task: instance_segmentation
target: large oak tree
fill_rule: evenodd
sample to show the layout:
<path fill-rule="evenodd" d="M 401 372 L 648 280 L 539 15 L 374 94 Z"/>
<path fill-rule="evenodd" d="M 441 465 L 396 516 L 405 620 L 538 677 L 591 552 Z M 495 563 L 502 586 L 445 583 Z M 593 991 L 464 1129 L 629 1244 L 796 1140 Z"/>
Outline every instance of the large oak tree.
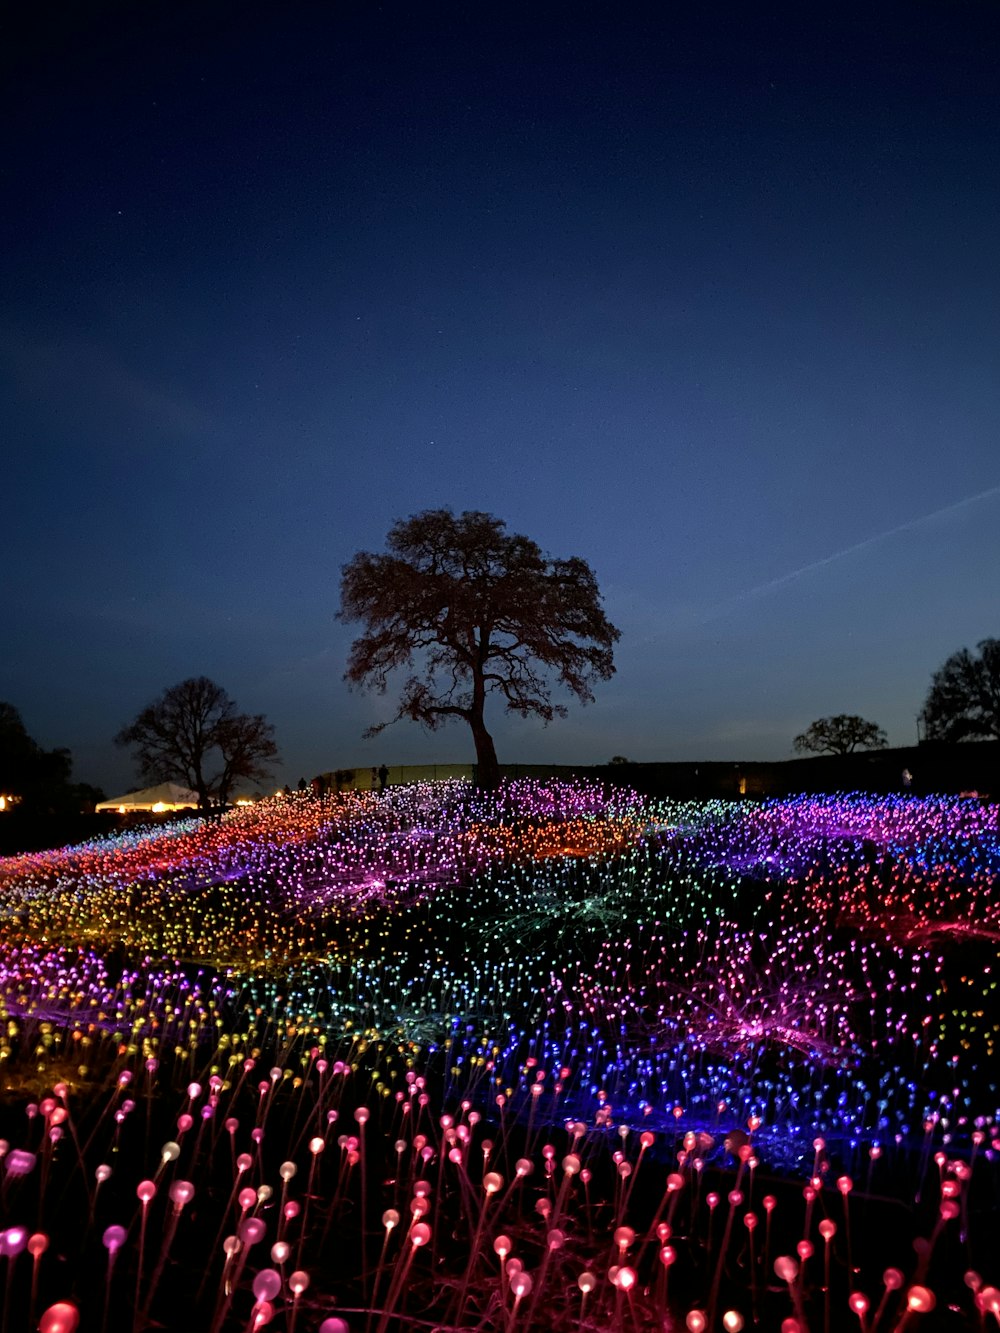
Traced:
<path fill-rule="evenodd" d="M 551 559 L 528 537 L 507 532 L 503 521 L 480 511 L 427 510 L 396 523 L 388 533 L 386 554 L 360 552 L 342 569 L 340 619 L 365 627 L 352 645 L 345 677 L 351 684 L 385 693 L 391 672 L 408 669 L 393 722 L 407 717 L 433 730 L 452 718 L 464 721 L 471 729 L 476 751 L 478 783 L 488 788 L 498 784 L 499 770 L 493 739 L 485 723 L 486 698 L 496 694 L 507 712 L 548 721 L 567 712 L 564 706 L 551 700 L 554 683 L 585 703 L 593 699 L 592 684 L 614 675 L 613 646 L 621 635 L 604 614 L 596 578 L 583 558 Z M 389 723 L 382 723 L 367 732 L 375 735 Z"/>
<path fill-rule="evenodd" d="M 852 753 L 858 749 L 877 749 L 887 747 L 886 733 L 874 723 L 868 721 L 857 715 L 836 715 L 815 720 L 802 734 L 794 738 L 794 747 L 797 752 L 843 755 Z"/>
<path fill-rule="evenodd" d="M 964 648 L 950 656 L 934 676 L 922 714 L 928 739 L 955 741 L 970 739 L 1000 739 L 1000 639 L 986 639 L 979 643 L 977 655 Z"/>
<path fill-rule="evenodd" d="M 166 690 L 115 737 L 115 744 L 132 749 L 143 779 L 153 782 L 177 781 L 198 793 L 200 809 L 207 812 L 214 804 L 227 805 L 237 781 L 261 782 L 269 775 L 271 763 L 279 754 L 273 738 L 273 726 L 261 715 L 241 714 L 225 690 L 207 677 L 190 678 Z"/>

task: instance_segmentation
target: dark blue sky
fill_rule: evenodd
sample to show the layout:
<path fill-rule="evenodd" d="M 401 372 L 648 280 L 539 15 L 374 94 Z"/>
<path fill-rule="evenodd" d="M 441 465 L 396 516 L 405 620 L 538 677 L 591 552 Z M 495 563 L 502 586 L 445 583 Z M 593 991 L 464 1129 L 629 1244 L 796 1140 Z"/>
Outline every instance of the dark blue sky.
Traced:
<path fill-rule="evenodd" d="M 341 681 L 351 630 L 335 622 L 340 567 L 358 548 L 379 549 L 392 521 L 429 506 L 491 510 L 555 555 L 587 558 L 622 634 L 616 675 L 591 706 L 544 730 L 491 717 L 501 761 L 786 757 L 793 735 L 821 714 L 859 712 L 908 745 L 933 671 L 954 650 L 1000 632 L 1000 11 L 993 3 L 654 5 L 144 3 L 79 5 L 74 20 L 35 5 L 37 26 L 4 35 L 0 345 L 4 432 L 2 697 L 15 704 L 39 742 L 73 748 L 77 776 L 115 790 L 135 784 L 130 763 L 109 738 L 163 687 L 204 672 L 275 723 L 287 780 L 335 766 L 473 756 L 462 728 L 430 736 L 405 723 L 369 742 L 360 733 L 390 705 L 348 692 Z"/>

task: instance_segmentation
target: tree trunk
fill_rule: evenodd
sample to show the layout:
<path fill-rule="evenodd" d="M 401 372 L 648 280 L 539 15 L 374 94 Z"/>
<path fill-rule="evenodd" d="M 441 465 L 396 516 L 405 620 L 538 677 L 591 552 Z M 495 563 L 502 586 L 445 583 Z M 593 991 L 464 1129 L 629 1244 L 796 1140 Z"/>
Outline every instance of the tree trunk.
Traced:
<path fill-rule="evenodd" d="M 501 780 L 499 766 L 492 737 L 486 728 L 481 715 L 477 716 L 473 714 L 469 719 L 476 749 L 477 762 L 476 767 L 476 784 L 480 789 L 493 790 L 499 786 Z"/>

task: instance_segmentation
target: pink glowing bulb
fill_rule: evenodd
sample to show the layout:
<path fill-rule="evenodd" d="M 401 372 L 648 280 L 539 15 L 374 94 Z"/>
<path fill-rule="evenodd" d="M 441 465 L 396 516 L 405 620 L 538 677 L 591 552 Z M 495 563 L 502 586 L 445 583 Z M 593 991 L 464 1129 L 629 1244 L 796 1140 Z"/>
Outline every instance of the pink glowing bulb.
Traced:
<path fill-rule="evenodd" d="M 614 1233 L 613 1241 L 619 1247 L 620 1251 L 624 1251 L 632 1245 L 635 1239 L 635 1232 L 631 1227 L 625 1226 L 620 1226 Z"/>
<path fill-rule="evenodd" d="M 0 1233 L 0 1253 L 12 1259 L 22 1252 L 25 1247 L 28 1237 L 27 1231 L 24 1227 L 14 1226 Z"/>
<path fill-rule="evenodd" d="M 906 1294 L 907 1308 L 919 1314 L 927 1313 L 933 1310 L 936 1304 L 936 1298 L 930 1289 L 921 1285 L 913 1285 Z"/>
<path fill-rule="evenodd" d="M 762 1200 L 762 1204 L 766 1212 L 770 1214 L 776 1206 L 776 1197 L 767 1194 Z"/>
<path fill-rule="evenodd" d="M 858 1292 L 853 1292 L 848 1299 L 848 1303 L 850 1310 L 860 1318 L 863 1318 L 870 1308 L 870 1302 L 868 1298 L 864 1293 Z"/>
<path fill-rule="evenodd" d="M 297 1165 L 292 1161 L 287 1161 L 282 1163 L 279 1169 L 279 1176 L 286 1184 L 297 1174 Z"/>
<path fill-rule="evenodd" d="M 254 1245 L 262 1239 L 266 1231 L 266 1225 L 261 1218 L 249 1218 L 242 1223 L 239 1229 L 239 1238 L 249 1246 Z"/>
<path fill-rule="evenodd" d="M 26 1150 L 14 1149 L 4 1159 L 6 1172 L 10 1175 L 16 1177 L 29 1174 L 34 1167 L 37 1159 L 35 1154 Z"/>
<path fill-rule="evenodd" d="M 720 1199 L 719 1193 L 711 1192 L 706 1195 L 706 1202 L 710 1209 L 713 1210 L 718 1206 Z"/>
<path fill-rule="evenodd" d="M 47 1309 L 42 1315 L 38 1325 L 39 1333 L 74 1333 L 79 1323 L 79 1311 L 76 1306 L 68 1302 L 58 1302 Z"/>
<path fill-rule="evenodd" d="M 253 1281 L 252 1288 L 254 1296 L 258 1302 L 271 1301 L 280 1293 L 282 1285 L 282 1277 L 275 1269 L 266 1268 L 259 1271 Z"/>
<path fill-rule="evenodd" d="M 853 1188 L 853 1182 L 849 1176 L 844 1175 L 838 1178 L 836 1184 L 837 1188 L 845 1198 L 850 1193 Z"/>
<path fill-rule="evenodd" d="M 36 1262 L 43 1255 L 49 1247 L 49 1241 L 48 1236 L 44 1233 L 34 1233 L 29 1237 L 26 1248 Z"/>
<path fill-rule="evenodd" d="M 560 1249 L 564 1246 L 566 1238 L 565 1232 L 557 1228 L 553 1228 L 548 1231 L 546 1237 L 547 1248 L 551 1251 L 555 1251 Z"/>
<path fill-rule="evenodd" d="M 101 1164 L 95 1170 L 95 1178 L 99 1185 L 109 1179 L 112 1173 L 112 1169 L 109 1165 Z"/>
<path fill-rule="evenodd" d="M 524 1158 L 516 1160 L 515 1167 L 516 1173 L 518 1177 L 525 1177 L 531 1175 L 534 1169 L 533 1165 L 530 1160 Z"/>
<path fill-rule="evenodd" d="M 300 1211 L 300 1204 L 295 1200 L 290 1200 L 284 1205 L 283 1214 L 286 1220 L 292 1220 L 297 1217 Z"/>
<path fill-rule="evenodd" d="M 196 1190 L 192 1182 L 181 1180 L 177 1180 L 172 1183 L 169 1190 L 169 1196 L 175 1207 L 179 1212 L 193 1197 Z"/>
<path fill-rule="evenodd" d="M 109 1252 L 112 1255 L 121 1247 L 125 1240 L 127 1235 L 126 1229 L 119 1225 L 111 1225 L 103 1233 L 102 1241 L 105 1247 Z"/>
<path fill-rule="evenodd" d="M 723 1314 L 722 1319 L 723 1326 L 727 1333 L 740 1333 L 744 1326 L 744 1320 L 742 1316 L 739 1312 L 732 1310 L 728 1310 Z"/>
<path fill-rule="evenodd" d="M 783 1281 L 789 1284 L 793 1283 L 798 1275 L 799 1267 L 795 1259 L 790 1256 L 781 1256 L 774 1262 L 774 1269 L 778 1277 Z"/>
<path fill-rule="evenodd" d="M 483 1176 L 483 1187 L 488 1196 L 497 1193 L 503 1186 L 503 1176 L 496 1172 L 489 1172 Z"/>
<path fill-rule="evenodd" d="M 585 1297 L 595 1289 L 597 1281 L 595 1274 L 587 1270 L 579 1275 L 577 1282 L 578 1287 Z"/>
<path fill-rule="evenodd" d="M 400 1223 L 400 1215 L 398 1211 L 394 1209 L 387 1209 L 382 1216 L 382 1223 L 386 1230 L 390 1231 Z"/>
<path fill-rule="evenodd" d="M 758 1225 L 758 1216 L 752 1212 L 747 1212 L 743 1218 L 744 1225 L 748 1230 L 753 1231 Z"/>
<path fill-rule="evenodd" d="M 898 1268 L 890 1267 L 885 1270 L 883 1277 L 883 1283 L 886 1289 L 891 1291 L 899 1289 L 902 1285 L 904 1278 L 903 1274 Z"/>
<path fill-rule="evenodd" d="M 191 1129 L 194 1123 L 191 1114 L 183 1113 L 177 1117 L 177 1127 L 180 1134 L 182 1135 Z"/>
<path fill-rule="evenodd" d="M 495 1252 L 502 1261 L 506 1259 L 510 1254 L 512 1249 L 512 1243 L 508 1235 L 501 1234 L 494 1239 L 493 1246 Z"/>
<path fill-rule="evenodd" d="M 253 1316 L 252 1327 L 255 1330 L 270 1323 L 274 1315 L 274 1306 L 268 1301 L 257 1302 L 252 1311 Z"/>
<path fill-rule="evenodd" d="M 136 1189 L 136 1194 L 143 1206 L 147 1206 L 157 1192 L 157 1188 L 154 1182 L 150 1180 L 145 1180 L 140 1182 Z"/>
<path fill-rule="evenodd" d="M 310 1139 L 309 1144 L 309 1150 L 315 1157 L 323 1152 L 326 1145 L 325 1140 L 321 1137 L 317 1136 Z"/>
<path fill-rule="evenodd" d="M 428 1243 L 431 1236 L 431 1227 L 425 1223 L 421 1222 L 413 1226 L 410 1232 L 410 1240 L 415 1249 Z"/>
<path fill-rule="evenodd" d="M 296 1270 L 288 1277 L 288 1285 L 293 1295 L 296 1299 L 302 1295 L 308 1288 L 310 1284 L 310 1277 L 304 1270 Z"/>
<path fill-rule="evenodd" d="M 357 1123 L 362 1126 L 367 1123 L 371 1115 L 369 1108 L 365 1106 L 359 1106 L 354 1113 L 354 1117 Z"/>
<path fill-rule="evenodd" d="M 533 1281 L 531 1275 L 523 1271 L 518 1271 L 510 1278 L 510 1285 L 511 1291 L 518 1301 L 529 1294 L 532 1289 Z"/>
<path fill-rule="evenodd" d="M 823 1219 L 819 1224 L 818 1229 L 819 1233 L 825 1242 L 829 1243 L 836 1233 L 836 1225 L 831 1219 Z"/>
<path fill-rule="evenodd" d="M 799 1258 L 804 1262 L 808 1260 L 814 1254 L 814 1247 L 810 1241 L 803 1239 L 798 1242 L 796 1248 Z"/>
<path fill-rule="evenodd" d="M 291 1251 L 290 1245 L 286 1242 L 282 1241 L 278 1241 L 271 1247 L 270 1254 L 272 1261 L 277 1264 L 282 1265 L 286 1262 Z"/>
<path fill-rule="evenodd" d="M 690 1333 L 703 1333 L 707 1326 L 707 1318 L 704 1312 L 699 1309 L 692 1309 L 685 1318 L 686 1326 Z"/>
<path fill-rule="evenodd" d="M 633 1288 L 637 1280 L 637 1274 L 631 1267 L 623 1266 L 616 1271 L 613 1283 L 619 1290 L 629 1291 Z"/>
<path fill-rule="evenodd" d="M 728 1200 L 731 1206 L 738 1207 L 743 1201 L 743 1195 L 742 1191 L 733 1189 L 728 1195 Z"/>

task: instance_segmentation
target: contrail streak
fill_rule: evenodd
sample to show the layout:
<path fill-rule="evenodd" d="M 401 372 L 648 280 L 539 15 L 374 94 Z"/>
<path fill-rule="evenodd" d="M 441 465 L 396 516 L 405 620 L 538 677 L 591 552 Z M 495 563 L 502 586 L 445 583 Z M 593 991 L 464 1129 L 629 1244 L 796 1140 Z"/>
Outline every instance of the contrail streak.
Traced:
<path fill-rule="evenodd" d="M 917 530 L 938 519 L 943 518 L 982 502 L 1000 496 L 1000 484 L 981 492 L 862 540 L 830 555 L 802 566 L 786 574 L 738 594 L 730 600 L 715 607 L 706 613 L 704 620 L 711 620 L 732 610 L 745 601 L 767 595 L 852 555 L 863 552 L 895 536 Z"/>

